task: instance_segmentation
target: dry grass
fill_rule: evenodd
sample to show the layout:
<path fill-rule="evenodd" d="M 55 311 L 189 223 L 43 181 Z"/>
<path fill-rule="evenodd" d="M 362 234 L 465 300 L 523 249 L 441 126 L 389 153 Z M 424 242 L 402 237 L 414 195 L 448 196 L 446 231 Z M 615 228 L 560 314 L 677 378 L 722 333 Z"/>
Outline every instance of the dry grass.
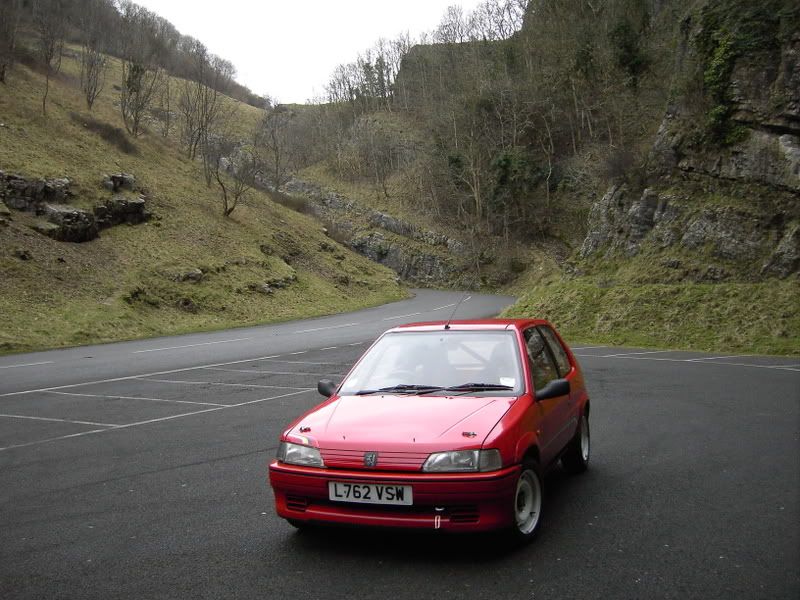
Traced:
<path fill-rule="evenodd" d="M 405 296 L 405 292 L 394 282 L 394 273 L 374 264 L 327 239 L 316 221 L 272 202 L 267 195 L 255 191 L 229 219 L 223 218 L 216 189 L 206 187 L 199 164 L 184 157 L 174 137 L 163 138 L 152 128 L 134 141 L 123 130 L 113 85 L 119 81 L 119 64 L 112 60 L 106 86 L 90 115 L 76 85 L 77 60 L 65 58 L 61 76 L 52 84 L 47 116 L 41 114 L 41 98 L 44 82 L 40 74 L 18 65 L 6 85 L 0 91 L 0 169 L 34 177 L 69 177 L 74 181 L 75 205 L 89 207 L 109 196 L 100 184 L 105 172 L 133 172 L 157 219 L 141 226 L 121 226 L 104 231 L 99 239 L 81 245 L 57 242 L 31 231 L 33 216 L 14 212 L 12 225 L 0 228 L 0 353 L 269 322 L 331 313 L 373 305 Z M 295 273 L 298 281 L 269 295 L 250 290 L 252 286 Z M 238 102 L 238 126 L 243 133 L 261 116 L 259 110 Z M 208 273 L 200 284 L 173 281 L 175 273 L 197 267 Z M 176 307 L 182 298 L 190 298 L 199 308 L 194 314 Z M 16 249 L 27 250 L 34 258 L 24 262 L 13 255 Z M 126 143 L 134 144 L 136 152 L 125 152 Z M 322 249 L 332 243 L 333 251 Z"/>

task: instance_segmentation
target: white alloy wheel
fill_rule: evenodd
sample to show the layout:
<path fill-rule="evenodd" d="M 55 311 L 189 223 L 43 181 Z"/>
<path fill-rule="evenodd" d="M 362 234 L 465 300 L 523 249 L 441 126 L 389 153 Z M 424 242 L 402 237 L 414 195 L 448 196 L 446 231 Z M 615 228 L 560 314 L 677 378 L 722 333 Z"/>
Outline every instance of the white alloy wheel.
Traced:
<path fill-rule="evenodd" d="M 580 440 L 581 456 L 584 463 L 588 463 L 590 454 L 590 436 L 588 420 L 585 414 L 581 417 L 580 428 Z"/>
<path fill-rule="evenodd" d="M 542 487 L 538 474 L 530 468 L 526 468 L 519 477 L 515 497 L 515 518 L 517 530 L 524 536 L 529 536 L 536 530 L 541 516 L 542 496 Z"/>

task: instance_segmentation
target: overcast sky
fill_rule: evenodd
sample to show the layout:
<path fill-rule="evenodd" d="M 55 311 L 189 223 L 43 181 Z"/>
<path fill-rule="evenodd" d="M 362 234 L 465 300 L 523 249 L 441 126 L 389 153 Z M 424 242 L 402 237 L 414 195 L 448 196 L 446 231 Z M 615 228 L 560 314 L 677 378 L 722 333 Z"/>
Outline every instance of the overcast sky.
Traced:
<path fill-rule="evenodd" d="M 468 13 L 480 0 L 163 0 L 135 0 L 173 23 L 181 33 L 199 39 L 213 52 L 233 62 L 237 70 L 237 79 L 257 94 L 268 94 L 280 102 L 303 102 L 317 95 L 321 95 L 332 71 L 339 64 L 353 61 L 358 53 L 372 46 L 379 37 L 392 38 L 407 30 L 412 36 L 435 29 L 448 5 L 459 4 Z"/>

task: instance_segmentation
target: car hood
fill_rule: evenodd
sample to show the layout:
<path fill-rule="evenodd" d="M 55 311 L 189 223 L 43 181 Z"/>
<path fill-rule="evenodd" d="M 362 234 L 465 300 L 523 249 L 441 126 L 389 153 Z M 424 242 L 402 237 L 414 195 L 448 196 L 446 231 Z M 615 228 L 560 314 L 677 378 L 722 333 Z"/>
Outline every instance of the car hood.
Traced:
<path fill-rule="evenodd" d="M 458 396 L 452 397 L 392 395 L 368 395 L 364 396 L 344 396 L 327 403 L 298 420 L 289 433 L 290 437 L 306 438 L 309 442 L 322 448 L 363 449 L 398 451 L 419 451 L 424 452 L 478 447 L 516 399 L 507 397 L 488 397 Z M 464 432 L 476 435 L 465 436 Z"/>

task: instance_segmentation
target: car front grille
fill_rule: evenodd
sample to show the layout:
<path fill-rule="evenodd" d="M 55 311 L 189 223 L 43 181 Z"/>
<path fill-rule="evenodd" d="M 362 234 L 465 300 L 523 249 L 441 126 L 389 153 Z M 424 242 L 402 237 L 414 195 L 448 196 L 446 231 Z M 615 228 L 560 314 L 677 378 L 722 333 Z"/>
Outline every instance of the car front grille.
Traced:
<path fill-rule="evenodd" d="M 391 471 L 419 471 L 427 458 L 429 453 L 383 452 L 377 452 L 377 464 L 369 467 L 365 465 L 365 455 L 371 450 L 351 450 L 326 448 L 320 450 L 324 462 L 327 467 L 336 468 L 359 469 L 371 469 Z"/>

